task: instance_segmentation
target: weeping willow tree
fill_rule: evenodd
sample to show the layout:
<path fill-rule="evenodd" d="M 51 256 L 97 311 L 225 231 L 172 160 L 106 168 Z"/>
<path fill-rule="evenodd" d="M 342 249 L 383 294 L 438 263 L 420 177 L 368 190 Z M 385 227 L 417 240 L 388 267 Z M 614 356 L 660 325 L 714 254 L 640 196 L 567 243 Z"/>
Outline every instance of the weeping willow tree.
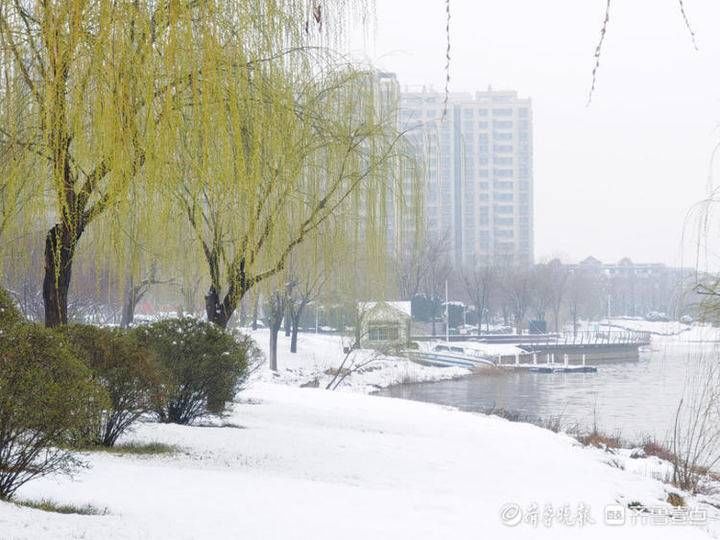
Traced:
<path fill-rule="evenodd" d="M 227 108 L 230 96 L 246 106 L 260 109 L 276 105 L 242 95 L 255 90 L 246 84 L 254 63 L 265 64 L 281 53 L 318 44 L 329 45 L 347 30 L 353 12 L 362 20 L 370 11 L 365 1 L 318 3 L 305 0 L 126 0 L 0 0 L 0 69 L 2 80 L 0 143 L 4 151 L 2 158 L 7 185 L 14 190 L 29 173 L 34 210 L 48 221 L 45 243 L 43 294 L 46 325 L 53 326 L 67 322 L 67 301 L 74 257 L 81 239 L 104 218 L 112 234 L 104 242 L 123 238 L 117 229 L 151 200 L 153 220 L 140 219 L 149 238 L 177 230 L 177 220 L 168 199 L 154 195 L 184 181 L 171 166 L 181 161 L 192 171 L 208 169 L 205 137 L 215 136 L 209 128 L 217 121 L 218 105 Z M 219 143 L 227 156 L 243 150 L 243 133 L 219 130 L 226 140 Z M 181 134 L 192 144 L 201 145 L 182 157 Z M 258 186 L 244 182 L 245 197 L 254 198 L 249 191 Z M 229 183 L 221 180 L 213 188 L 214 194 Z M 247 221 L 241 212 L 249 207 L 239 207 L 237 216 Z M 255 163 L 262 157 L 253 152 Z"/>
<path fill-rule="evenodd" d="M 294 249 L 304 242 L 313 241 L 318 264 L 353 246 L 367 254 L 366 260 L 377 262 L 368 269 L 380 271 L 387 249 L 389 208 L 404 208 L 404 197 L 415 192 L 414 185 L 405 186 L 402 165 L 407 158 L 401 134 L 397 130 L 393 97 L 380 84 L 376 73 L 345 65 L 338 67 L 332 62 L 319 65 L 302 53 L 298 62 L 286 56 L 276 62 L 262 62 L 230 79 L 224 94 L 195 101 L 187 112 L 189 118 L 205 119 L 206 128 L 186 136 L 176 172 L 184 178 L 174 197 L 186 217 L 208 267 L 210 281 L 206 298 L 207 319 L 225 328 L 246 292 L 285 271 Z"/>

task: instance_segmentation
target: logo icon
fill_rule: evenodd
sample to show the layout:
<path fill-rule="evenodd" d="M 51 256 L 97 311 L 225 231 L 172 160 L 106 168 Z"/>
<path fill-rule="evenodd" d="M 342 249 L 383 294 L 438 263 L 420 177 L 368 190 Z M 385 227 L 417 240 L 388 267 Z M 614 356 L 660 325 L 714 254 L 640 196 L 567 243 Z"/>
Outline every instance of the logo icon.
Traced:
<path fill-rule="evenodd" d="M 624 525 L 626 521 L 626 509 L 623 505 L 617 504 L 613 504 L 605 506 L 603 514 L 605 524 L 615 526 Z"/>
<path fill-rule="evenodd" d="M 520 505 L 516 503 L 507 503 L 501 507 L 500 512 L 500 517 L 503 524 L 509 527 L 514 527 L 518 525 L 522 522 L 523 517 L 523 513 Z"/>

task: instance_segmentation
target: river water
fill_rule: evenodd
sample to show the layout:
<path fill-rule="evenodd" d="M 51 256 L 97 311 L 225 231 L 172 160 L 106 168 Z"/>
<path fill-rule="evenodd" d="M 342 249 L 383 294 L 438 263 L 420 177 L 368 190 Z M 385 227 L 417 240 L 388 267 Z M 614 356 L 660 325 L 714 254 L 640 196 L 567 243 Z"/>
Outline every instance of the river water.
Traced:
<path fill-rule="evenodd" d="M 636 441 L 648 435 L 665 442 L 671 433 L 678 404 L 683 396 L 692 393 L 702 379 L 707 363 L 718 362 L 720 349 L 718 343 L 681 343 L 670 341 L 654 341 L 650 351 L 641 353 L 639 361 L 598 365 L 598 373 L 568 373 L 546 374 L 518 372 L 483 373 L 460 379 L 440 382 L 399 385 L 382 390 L 379 395 L 450 405 L 466 410 L 485 412 L 493 408 L 541 419 L 560 418 L 562 425 L 588 429 L 597 424 L 603 431 Z"/>

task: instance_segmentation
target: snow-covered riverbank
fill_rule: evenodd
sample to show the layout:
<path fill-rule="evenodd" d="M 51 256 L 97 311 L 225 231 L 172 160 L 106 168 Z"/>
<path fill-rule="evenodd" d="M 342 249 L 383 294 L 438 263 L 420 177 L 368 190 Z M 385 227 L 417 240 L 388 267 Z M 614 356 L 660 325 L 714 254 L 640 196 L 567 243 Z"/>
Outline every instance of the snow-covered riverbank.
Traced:
<path fill-rule="evenodd" d="M 367 393 L 396 384 L 411 382 L 423 382 L 445 380 L 469 375 L 469 370 L 454 367 L 444 368 L 423 366 L 398 357 L 380 354 L 368 349 L 355 350 L 347 354 L 343 352 L 343 348 L 351 344 L 352 340 L 341 336 L 328 334 L 300 333 L 298 337 L 298 353 L 290 353 L 290 339 L 281 332 L 278 338 L 278 372 L 273 373 L 266 369 L 259 370 L 258 376 L 260 380 L 298 386 L 304 384 L 315 385 L 324 389 L 344 363 L 343 370 L 336 382 L 342 378 L 338 389 Z M 260 329 L 249 333 L 267 358 L 269 346 L 269 330 Z"/>
<path fill-rule="evenodd" d="M 357 394 L 258 383 L 241 395 L 228 421 L 243 427 L 217 428 L 143 424 L 132 437 L 136 440 L 164 442 L 182 447 L 182 452 L 166 457 L 135 457 L 95 454 L 88 457 L 91 468 L 80 473 L 75 480 L 49 478 L 33 482 L 21 490 L 19 497 L 107 507 L 110 513 L 104 516 L 59 515 L 0 503 L 0 538 L 169 538 L 176 539 L 207 538 L 287 539 L 298 538 L 415 538 L 608 538 L 709 538 L 702 528 L 629 523 L 617 527 L 604 524 L 604 508 L 624 508 L 632 502 L 668 510 L 666 487 L 658 481 L 609 466 L 605 452 L 580 447 L 571 439 L 533 426 L 427 404 Z M 538 504 L 538 523 L 515 523 L 514 509 L 529 510 Z M 541 518 L 548 507 L 557 512 L 545 527 Z M 508 525 L 500 519 L 503 507 Z"/>
<path fill-rule="evenodd" d="M 692 539 L 720 537 L 719 510 L 685 495 L 689 510 L 678 510 L 675 517 L 695 525 L 671 525 L 669 494 L 676 491 L 656 478 L 665 465 L 655 458 L 633 459 L 626 450 L 614 453 L 583 447 L 572 438 L 532 426 L 436 405 L 365 395 L 370 390 L 404 381 L 437 380 L 465 375 L 466 370 L 417 366 L 399 358 L 381 357 L 347 377 L 336 393 L 323 389 L 344 358 L 342 339 L 336 336 L 303 334 L 297 354 L 289 354 L 287 337 L 280 335 L 278 376 L 261 367 L 248 388 L 241 392 L 228 417 L 215 428 L 142 423 L 125 441 L 158 442 L 176 446 L 180 451 L 171 455 L 138 457 L 95 453 L 84 455 L 89 467 L 72 479 L 54 476 L 29 483 L 18 492 L 19 499 L 108 508 L 107 516 L 61 515 L 0 502 L 0 539 L 137 539 L 244 538 L 248 539 L 361 538 L 399 539 L 540 538 Z M 267 350 L 267 331 L 252 333 L 261 348 Z M 625 525 L 607 523 L 609 517 L 622 515 Z M 301 384 L 317 380 L 319 388 L 299 388 Z M 358 350 L 358 364 L 373 353 Z M 645 509 L 635 514 L 627 505 Z"/>

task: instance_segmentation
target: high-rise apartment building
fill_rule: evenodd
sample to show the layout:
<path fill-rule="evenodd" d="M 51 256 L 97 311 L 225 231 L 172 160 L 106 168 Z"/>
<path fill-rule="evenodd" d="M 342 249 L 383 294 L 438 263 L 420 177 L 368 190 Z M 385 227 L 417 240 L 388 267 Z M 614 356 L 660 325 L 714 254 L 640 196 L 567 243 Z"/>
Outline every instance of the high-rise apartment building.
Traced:
<path fill-rule="evenodd" d="M 424 200 L 425 234 L 433 239 L 446 239 L 455 267 L 474 266 L 497 263 L 526 265 L 533 263 L 533 171 L 532 112 L 530 100 L 519 98 L 516 92 L 489 90 L 472 94 L 450 94 L 446 110 L 443 93 L 423 89 L 419 91 L 403 91 L 400 96 L 400 127 L 407 131 L 407 136 L 422 166 L 424 181 Z M 404 238 L 413 238 L 407 229 L 413 226 L 406 222 L 403 226 Z"/>

